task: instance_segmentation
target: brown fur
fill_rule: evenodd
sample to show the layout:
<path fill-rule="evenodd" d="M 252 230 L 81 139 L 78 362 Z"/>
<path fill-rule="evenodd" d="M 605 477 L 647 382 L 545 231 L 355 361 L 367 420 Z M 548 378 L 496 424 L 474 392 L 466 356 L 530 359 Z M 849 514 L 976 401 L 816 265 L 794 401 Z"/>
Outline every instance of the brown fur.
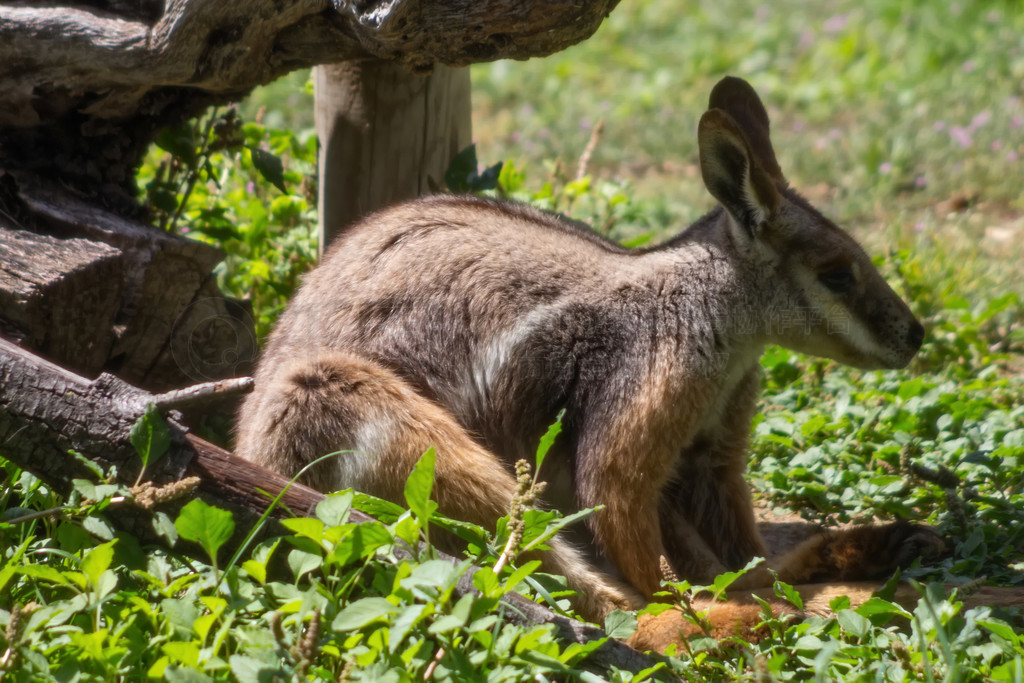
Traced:
<path fill-rule="evenodd" d="M 727 78 L 716 87 L 698 130 L 703 181 L 721 205 L 662 247 L 639 251 L 625 250 L 577 224 L 526 206 L 471 197 L 434 196 L 392 207 L 352 227 L 331 249 L 322 266 L 310 275 L 273 333 L 240 416 L 237 452 L 266 466 L 291 474 L 327 451 L 348 451 L 310 474 L 310 483 L 326 491 L 349 486 L 401 502 L 403 483 L 415 460 L 429 445 L 438 448 L 436 496 L 443 513 L 488 525 L 508 507 L 514 484 L 509 468 L 516 459 L 532 457 L 539 437 L 562 408 L 565 426 L 541 473 L 550 484 L 548 502 L 564 511 L 604 505 L 576 534 L 586 556 L 559 540 L 545 559 L 552 570 L 566 573 L 582 614 L 595 620 L 614 607 L 637 605 L 659 588 L 661 556 L 683 577 L 698 583 L 765 553 L 743 477 L 763 347 L 773 342 L 863 367 L 905 366 L 920 345 L 924 330 L 853 240 L 788 187 L 772 152 L 765 108 L 747 83 Z M 823 537 L 780 566 L 794 576 L 874 576 L 909 560 L 896 540 L 926 533 L 912 526 L 912 532 L 885 530 L 866 533 L 859 555 Z M 746 582 L 771 585 L 763 570 Z"/>
<path fill-rule="evenodd" d="M 391 371 L 373 362 L 340 352 L 325 351 L 291 361 L 283 368 L 278 385 L 267 388 L 274 400 L 263 403 L 261 419 L 270 427 L 262 433 L 260 447 L 239 443 L 240 452 L 260 454 L 253 459 L 258 464 L 293 474 L 313 459 L 308 454 L 330 452 L 322 444 L 333 444 L 340 449 L 358 442 L 361 453 L 339 453 L 338 459 L 367 459 L 371 462 L 357 488 L 395 502 L 404 503 L 404 484 L 419 458 L 430 446 L 436 449 L 434 497 L 444 515 L 493 529 L 497 519 L 509 511 L 517 482 L 493 455 L 477 445 L 443 408 L 417 394 Z M 547 570 L 562 575 L 579 591 L 574 603 L 578 611 L 595 618 L 614 608 L 630 609 L 640 600 L 630 588 L 593 569 L 579 553 L 559 537 L 549 542 L 552 550 L 539 555 Z M 303 478 L 306 483 L 325 492 L 349 486 L 339 475 L 342 469 L 332 458 L 313 467 Z M 369 437 L 352 434 L 350 427 L 375 423 L 384 420 L 388 426 Z M 442 545 L 452 540 L 441 536 Z M 386 410 L 387 418 L 377 412 Z"/>

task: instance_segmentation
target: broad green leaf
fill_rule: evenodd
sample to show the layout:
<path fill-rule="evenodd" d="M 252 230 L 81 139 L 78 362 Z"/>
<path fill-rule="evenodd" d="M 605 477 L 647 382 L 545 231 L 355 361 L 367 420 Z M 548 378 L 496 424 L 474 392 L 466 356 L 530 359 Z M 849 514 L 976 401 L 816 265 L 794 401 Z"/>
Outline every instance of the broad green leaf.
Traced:
<path fill-rule="evenodd" d="M 445 173 L 444 180 L 446 186 L 450 191 L 458 193 L 471 192 L 479 192 L 496 188 L 499 182 L 503 165 L 501 162 L 489 167 L 482 172 L 478 170 L 478 161 L 475 144 L 471 144 L 457 153 Z"/>
<path fill-rule="evenodd" d="M 607 638 L 598 638 L 584 643 L 571 643 L 564 649 L 558 659 L 564 664 L 568 664 L 575 661 L 581 660 L 601 647 L 607 642 Z M 606 679 L 603 679 L 595 676 L 590 680 L 603 683 Z M 588 680 L 585 678 L 581 676 L 581 680 Z M 632 681 L 639 681 L 635 677 Z"/>
<path fill-rule="evenodd" d="M 1024 636 L 1015 632 L 1012 626 L 1001 620 L 993 618 L 979 618 L 975 622 L 1010 643 L 1020 643 L 1024 640 Z"/>
<path fill-rule="evenodd" d="M 199 662 L 199 648 L 196 643 L 189 641 L 170 641 L 161 645 L 161 649 L 172 661 L 184 664 L 190 667 L 196 667 Z"/>
<path fill-rule="evenodd" d="M 280 524 L 296 535 L 301 537 L 308 538 L 318 545 L 322 545 L 324 533 L 324 523 L 318 519 L 306 517 L 297 517 L 282 520 Z"/>
<path fill-rule="evenodd" d="M 352 490 L 346 490 L 329 495 L 317 504 L 315 513 L 317 518 L 325 524 L 329 526 L 338 526 L 347 522 L 353 504 L 354 496 Z"/>
<path fill-rule="evenodd" d="M 210 630 L 217 620 L 217 616 L 213 614 L 208 614 L 198 617 L 194 622 L 193 627 L 200 640 L 204 642 L 208 635 Z"/>
<path fill-rule="evenodd" d="M 504 594 L 513 591 L 518 584 L 540 567 L 541 563 L 539 560 L 533 560 L 523 564 L 514 571 L 505 582 Z"/>
<path fill-rule="evenodd" d="M 488 567 L 483 567 L 475 572 L 473 576 L 473 585 L 486 597 L 493 595 L 500 590 L 500 582 L 493 570 Z"/>
<path fill-rule="evenodd" d="M 323 564 L 323 560 L 322 556 L 302 550 L 296 548 L 290 551 L 287 558 L 288 565 L 295 577 L 299 578 L 309 572 L 317 569 Z"/>
<path fill-rule="evenodd" d="M 388 646 L 390 652 L 396 652 L 402 644 L 410 630 L 420 621 L 434 611 L 432 605 L 428 603 L 411 605 L 403 609 L 393 621 L 388 636 Z"/>
<path fill-rule="evenodd" d="M 499 175 L 498 182 L 500 186 L 505 192 L 510 194 L 515 192 L 521 188 L 525 179 L 523 174 L 517 170 L 516 166 L 512 160 L 508 160 L 502 167 Z"/>
<path fill-rule="evenodd" d="M 0 593 L 2 593 L 11 579 L 15 574 L 15 567 L 11 565 L 8 565 L 0 569 Z M 59 583 L 67 583 L 67 581 L 61 574 Z M 29 565 L 34 567 L 40 565 Z M 61 573 L 57 572 L 58 576 Z"/>
<path fill-rule="evenodd" d="M 799 610 L 802 610 L 804 604 L 802 598 L 797 590 L 791 585 L 782 581 L 776 580 L 774 583 L 774 588 L 776 595 L 784 598 Z"/>
<path fill-rule="evenodd" d="M 410 575 L 401 580 L 400 584 L 405 588 L 420 587 L 426 587 L 433 588 L 440 592 L 450 588 L 458 580 L 459 568 L 448 561 L 442 560 L 429 560 L 414 567 Z"/>
<path fill-rule="evenodd" d="M 863 638 L 869 630 L 871 625 L 868 619 L 852 610 L 846 609 L 838 612 L 836 617 L 839 624 L 846 632 L 858 638 Z"/>
<path fill-rule="evenodd" d="M 421 457 L 406 481 L 404 493 L 407 504 L 422 526 L 426 526 L 432 516 L 436 506 L 430 499 L 433 487 L 436 456 L 435 450 L 432 446 Z"/>
<path fill-rule="evenodd" d="M 30 668 L 26 665 L 31 665 L 36 671 L 44 674 L 48 674 L 50 670 L 49 663 L 45 655 L 29 648 L 21 648 L 18 656 L 25 661 L 21 664 L 21 670 L 26 671 Z"/>
<path fill-rule="evenodd" d="M 469 619 L 473 612 L 473 607 L 476 600 L 476 596 L 470 592 L 463 595 L 451 610 L 451 614 L 465 620 Z"/>
<path fill-rule="evenodd" d="M 200 616 L 198 604 L 193 600 L 182 598 L 166 598 L 160 602 L 160 609 L 174 628 L 177 636 L 184 639 L 191 639 L 193 632 L 193 625 L 196 619 Z"/>
<path fill-rule="evenodd" d="M 555 440 L 562 430 L 562 422 L 565 412 L 563 408 L 558 414 L 555 421 L 548 429 L 540 441 L 536 453 L 536 471 L 539 472 L 547 455 Z"/>
<path fill-rule="evenodd" d="M 185 162 L 191 169 L 197 165 L 197 153 L 198 143 L 195 137 L 193 129 L 188 124 L 183 124 L 170 128 L 165 128 L 158 134 L 154 142 L 158 147 Z"/>
<path fill-rule="evenodd" d="M 235 526 L 232 513 L 209 505 L 200 499 L 194 499 L 184 506 L 175 522 L 175 527 L 181 537 L 201 545 L 215 564 L 218 550 L 233 534 Z"/>
<path fill-rule="evenodd" d="M 370 597 L 358 600 L 345 607 L 335 618 L 332 623 L 332 629 L 339 631 L 345 631 L 357 629 L 379 620 L 386 620 L 401 609 L 384 598 L 376 597 Z"/>
<path fill-rule="evenodd" d="M 729 586 L 748 571 L 764 561 L 764 558 L 756 557 L 747 563 L 747 564 L 742 570 L 733 572 L 726 572 L 716 577 L 711 585 L 711 589 L 716 596 L 720 595 L 726 591 Z"/>
<path fill-rule="evenodd" d="M 55 536 L 62 550 L 74 554 L 94 545 L 95 541 L 94 537 L 77 524 L 72 523 L 69 521 L 63 521 L 58 526 L 55 533 Z"/>
<path fill-rule="evenodd" d="M 116 575 L 112 570 L 108 570 L 99 575 L 94 583 L 95 585 L 95 596 L 98 601 L 101 601 L 113 592 L 117 587 L 118 580 Z"/>
<path fill-rule="evenodd" d="M 358 492 L 354 492 L 353 497 L 353 501 L 355 508 L 370 515 L 384 524 L 391 524 L 398 520 L 400 516 L 406 513 L 406 509 L 395 503 L 362 493 Z"/>
<path fill-rule="evenodd" d="M 466 623 L 466 618 L 453 615 L 445 615 L 436 620 L 428 629 L 428 633 L 435 635 L 448 632 L 462 628 Z"/>
<path fill-rule="evenodd" d="M 611 637 L 619 639 L 623 639 L 628 638 L 636 632 L 638 625 L 638 619 L 631 613 L 616 609 L 612 611 L 605 617 L 604 626 L 605 632 Z"/>
<path fill-rule="evenodd" d="M 101 539 L 109 541 L 114 539 L 114 530 L 108 522 L 100 517 L 93 515 L 85 517 L 82 521 L 82 527 L 91 534 Z"/>
<path fill-rule="evenodd" d="M 262 585 L 266 583 L 266 565 L 251 559 L 245 561 L 241 564 L 241 568 L 253 579 L 257 582 Z"/>
<path fill-rule="evenodd" d="M 207 675 L 194 669 L 188 668 L 179 668 L 176 666 L 169 666 L 163 670 L 162 674 L 153 674 L 158 677 L 162 677 L 167 683 L 211 683 L 214 679 Z M 162 658 L 166 662 L 170 658 Z"/>
<path fill-rule="evenodd" d="M 369 556 L 379 548 L 390 545 L 393 541 L 392 536 L 388 529 L 378 522 L 367 522 L 353 526 L 341 539 L 331 552 L 330 561 L 340 565 L 344 565 L 361 560 Z"/>
<path fill-rule="evenodd" d="M 117 541 L 112 541 L 97 546 L 90 550 L 81 561 L 80 566 L 81 571 L 88 577 L 90 583 L 95 584 L 103 573 L 109 568 L 114 556 L 114 546 Z"/>
<path fill-rule="evenodd" d="M 289 680 L 280 667 L 248 655 L 232 654 L 229 659 L 231 672 L 239 683 L 265 683 L 268 681 Z"/>
<path fill-rule="evenodd" d="M 909 619 L 913 616 L 905 609 L 902 606 L 879 597 L 875 596 L 870 598 L 856 608 L 855 611 L 862 616 L 869 618 L 883 615 L 890 619 L 893 616 L 898 616 Z"/>
<path fill-rule="evenodd" d="M 829 601 L 829 609 L 834 613 L 844 609 L 851 609 L 851 602 L 848 596 L 840 595 Z"/>
<path fill-rule="evenodd" d="M 499 617 L 495 614 L 489 614 L 476 620 L 475 620 L 466 627 L 466 631 L 469 633 L 476 633 L 484 631 L 490 631 L 499 620 Z"/>
<path fill-rule="evenodd" d="M 797 641 L 792 646 L 795 650 L 807 652 L 816 652 L 820 651 L 823 645 L 823 641 L 816 635 L 804 635 L 797 639 Z"/>
<path fill-rule="evenodd" d="M 474 192 L 481 192 L 495 189 L 498 185 L 501 172 L 504 162 L 499 161 L 480 172 L 474 177 L 471 178 L 471 190 Z"/>
<path fill-rule="evenodd" d="M 159 460 L 166 452 L 170 445 L 170 434 L 166 422 L 154 404 L 150 403 L 146 407 L 144 414 L 134 423 L 130 431 L 130 440 L 140 457 L 145 468 Z"/>
<path fill-rule="evenodd" d="M 601 510 L 604 506 L 598 506 L 579 511 L 558 519 L 548 525 L 544 531 L 522 546 L 522 551 L 526 552 L 534 549 L 553 537 L 561 530 L 567 526 L 588 517 Z M 528 520 L 535 515 L 549 515 L 552 511 L 527 510 L 524 518 Z M 524 539 L 530 538 L 530 522 L 527 521 L 527 531 L 524 535 Z"/>
<path fill-rule="evenodd" d="M 285 183 L 283 163 L 279 157 L 261 148 L 254 146 L 249 146 L 253 165 L 262 176 L 284 194 L 288 192 Z"/>
<path fill-rule="evenodd" d="M 925 385 L 924 380 L 919 377 L 915 377 L 902 382 L 897 392 L 898 397 L 905 401 L 922 394 L 925 390 Z"/>
<path fill-rule="evenodd" d="M 554 671 L 564 671 L 568 668 L 558 659 L 538 650 L 525 650 L 518 653 L 516 657 L 536 667 L 541 667 L 550 669 Z"/>
<path fill-rule="evenodd" d="M 166 513 L 158 510 L 153 513 L 152 524 L 154 530 L 158 536 L 165 539 L 172 548 L 176 544 L 178 537 L 178 533 L 174 523 Z"/>
<path fill-rule="evenodd" d="M 47 565 L 35 564 L 18 567 L 9 566 L 4 568 L 0 573 L 0 577 L 8 578 L 15 573 L 28 577 L 41 580 L 46 581 L 60 585 L 70 585 L 71 581 L 61 572 L 55 568 Z M 2 590 L 6 581 L 0 581 L 0 590 Z"/>
<path fill-rule="evenodd" d="M 73 488 L 85 499 L 95 502 L 103 501 L 119 493 L 119 487 L 111 484 L 97 484 L 88 480 L 82 479 L 72 479 Z"/>

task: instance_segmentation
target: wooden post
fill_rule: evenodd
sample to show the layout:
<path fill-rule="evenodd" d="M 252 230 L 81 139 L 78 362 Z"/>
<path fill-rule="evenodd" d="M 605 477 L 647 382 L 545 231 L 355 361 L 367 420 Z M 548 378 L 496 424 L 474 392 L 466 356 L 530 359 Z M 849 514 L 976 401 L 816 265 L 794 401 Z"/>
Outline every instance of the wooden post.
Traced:
<path fill-rule="evenodd" d="M 398 64 L 374 59 L 321 66 L 314 69 L 316 130 L 320 141 L 319 174 L 320 253 L 350 223 L 369 212 L 400 200 L 416 197 L 442 185 L 445 171 L 457 152 L 471 143 L 470 79 L 468 68 L 452 68 L 437 64 L 428 76 L 416 76 Z"/>

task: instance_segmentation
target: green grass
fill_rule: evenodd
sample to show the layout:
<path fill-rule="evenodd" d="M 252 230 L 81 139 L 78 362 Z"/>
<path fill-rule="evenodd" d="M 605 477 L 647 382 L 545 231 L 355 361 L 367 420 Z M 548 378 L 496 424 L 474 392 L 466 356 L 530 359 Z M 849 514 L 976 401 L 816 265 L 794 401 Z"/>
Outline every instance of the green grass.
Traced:
<path fill-rule="evenodd" d="M 697 169 L 695 128 L 712 85 L 726 72 L 749 79 L 768 105 L 779 162 L 794 186 L 863 241 L 889 279 L 927 324 L 926 345 L 908 370 L 864 373 L 774 348 L 764 356 L 764 395 L 753 428 L 750 481 L 761 504 L 827 523 L 905 518 L 932 525 L 950 541 L 951 554 L 940 566 L 909 571 L 918 580 L 967 584 L 982 577 L 1004 587 L 1024 585 L 1024 280 L 1020 277 L 1024 243 L 1024 7 L 1020 1 L 903 2 L 895 0 L 764 3 L 625 0 L 591 40 L 548 59 L 473 66 L 475 135 L 482 162 L 507 161 L 501 180 L 509 194 L 576 216 L 630 243 L 665 239 L 711 206 Z M 347 527 L 347 497 L 320 512 L 320 522 L 297 522 L 280 546 L 264 546 L 240 566 L 214 567 L 140 549 L 130 536 L 115 537 L 102 512 L 119 490 L 83 483 L 67 502 L 31 476 L 8 464 L 0 502 L 0 674 L 19 680 L 139 680 L 146 674 L 171 680 L 213 680 L 308 679 L 421 680 L 440 650 L 464 655 L 440 660 L 434 679 L 532 680 L 576 676 L 581 653 L 556 642 L 547 631 L 498 627 L 487 613 L 495 595 L 509 588 L 513 570 L 480 579 L 485 597 L 464 605 L 450 598 L 451 570 L 336 548 Z M 231 254 L 220 275 L 225 290 L 254 300 L 261 332 L 267 331 L 314 254 L 310 97 L 305 74 L 295 74 L 254 94 L 240 109 L 248 126 L 213 126 L 208 167 L 199 163 L 207 121 L 168 135 L 146 162 L 139 177 L 158 217 L 191 235 L 223 245 Z M 964 608 L 935 587 L 910 614 L 881 603 L 791 625 L 768 620 L 774 637 L 756 646 L 700 640 L 665 661 L 665 668 L 688 680 L 1022 680 L 1024 645 L 1019 616 Z M 373 543 L 415 538 L 422 520 L 375 504 L 385 526 L 364 531 Z M 488 563 L 505 541 L 476 534 L 477 562 Z M 24 524 L 10 521 L 20 510 L 65 507 Z M 599 120 L 604 124 L 582 177 L 577 166 Z M 271 553 L 289 566 L 283 578 L 264 575 Z M 303 645 L 316 613 L 320 626 L 316 649 Z M 281 173 L 256 149 L 284 159 Z M 179 526 L 204 528 L 203 515 Z M 169 536 L 177 528 L 166 519 L 159 528 Z M 413 507 L 427 510 L 420 490 Z M 190 190 L 188 169 L 200 169 Z"/>

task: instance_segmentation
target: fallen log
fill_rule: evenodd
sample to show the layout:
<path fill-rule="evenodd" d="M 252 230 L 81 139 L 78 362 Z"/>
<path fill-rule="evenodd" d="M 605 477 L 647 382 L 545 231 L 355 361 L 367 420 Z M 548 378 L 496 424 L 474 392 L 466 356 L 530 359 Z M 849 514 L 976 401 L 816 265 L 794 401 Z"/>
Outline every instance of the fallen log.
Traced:
<path fill-rule="evenodd" d="M 89 378 L 103 371 L 114 373 L 132 385 L 158 391 L 250 372 L 257 348 L 252 321 L 245 304 L 226 298 L 217 290 L 213 269 L 225 256 L 219 248 L 166 232 L 93 205 L 65 189 L 17 174 L 0 172 L 0 315 L 5 333 L 28 349 Z"/>
<path fill-rule="evenodd" d="M 66 359 L 70 367 L 83 374 L 94 375 L 101 370 L 115 342 L 114 324 L 120 305 L 123 279 L 124 259 L 121 251 L 107 245 L 76 238 L 63 240 L 22 230 L 12 230 L 0 221 L 0 251 L 4 256 L 0 263 L 0 311 L 10 326 L 16 329 L 19 341 L 48 357 Z"/>

